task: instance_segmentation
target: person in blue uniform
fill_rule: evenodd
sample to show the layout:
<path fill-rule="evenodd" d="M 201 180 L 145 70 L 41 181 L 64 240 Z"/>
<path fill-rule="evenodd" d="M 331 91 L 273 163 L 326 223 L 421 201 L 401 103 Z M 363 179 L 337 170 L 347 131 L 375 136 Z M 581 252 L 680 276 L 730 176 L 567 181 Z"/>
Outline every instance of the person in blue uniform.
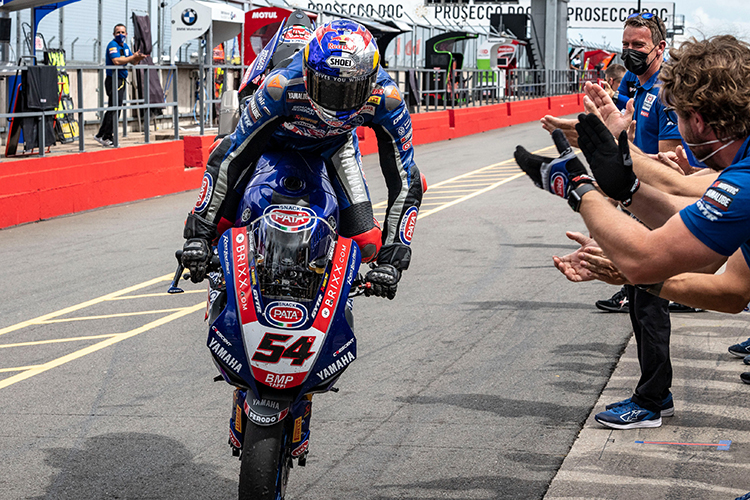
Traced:
<path fill-rule="evenodd" d="M 672 371 L 669 349 L 671 326 L 669 315 L 669 301 L 652 295 L 628 285 L 608 301 L 621 303 L 622 299 L 617 296 L 624 291 L 637 344 L 641 376 L 632 397 L 607 406 L 605 410 L 594 417 L 598 422 L 613 428 L 653 427 L 661 425 L 661 416 L 671 416 L 674 412 L 671 391 Z M 634 144 L 645 153 L 652 154 L 674 150 L 682 142 L 677 124 L 670 119 L 663 104 L 659 99 L 657 83 L 666 48 L 666 30 L 662 21 L 656 16 L 648 14 L 633 14 L 626 20 L 623 36 L 623 62 L 628 71 L 621 82 L 620 90 L 634 88 L 632 107 L 633 119 L 636 123 Z M 599 301 L 595 304 L 601 309 L 604 301 Z"/>
<path fill-rule="evenodd" d="M 239 202 L 258 158 L 264 151 L 289 149 L 320 154 L 326 161 L 339 200 L 340 214 L 340 235 L 353 238 L 362 251 L 364 261 L 377 262 L 377 266 L 367 274 L 375 294 L 393 298 L 401 273 L 409 267 L 413 231 L 423 192 L 422 179 L 414 160 L 411 119 L 398 87 L 379 63 L 380 55 L 372 35 L 364 26 L 349 20 L 337 20 L 318 28 L 304 49 L 294 55 L 286 67 L 272 71 L 249 100 L 235 131 L 221 140 L 209 156 L 200 197 L 187 219 L 184 231 L 183 263 L 196 283 L 205 277 L 211 242 L 234 223 Z M 376 225 L 367 185 L 362 169 L 356 130 L 360 126 L 372 127 L 377 137 L 381 168 L 388 191 L 388 206 L 382 230 Z"/>
<path fill-rule="evenodd" d="M 127 34 L 125 25 L 117 24 L 114 28 L 114 38 L 107 46 L 105 52 L 105 65 L 110 66 L 114 65 L 121 66 L 128 64 L 137 64 L 146 57 L 141 52 L 133 53 L 126 42 Z M 108 106 L 121 105 L 124 100 L 128 70 L 124 68 L 117 70 L 117 85 L 116 94 L 113 93 L 113 69 L 107 68 L 104 86 L 108 99 Z M 107 110 L 104 115 L 99 130 L 93 138 L 104 147 L 112 147 L 113 130 L 119 117 L 119 111 Z"/>
<path fill-rule="evenodd" d="M 656 229 L 651 231 L 615 210 L 603 196 L 592 190 L 571 195 L 588 228 L 605 254 L 628 280 L 654 295 L 669 298 L 692 306 L 733 313 L 741 312 L 750 301 L 750 117 L 745 111 L 750 104 L 750 92 L 741 91 L 750 77 L 750 45 L 727 34 L 699 41 L 691 40 L 670 52 L 671 58 L 662 71 L 661 99 L 677 113 L 680 132 L 696 159 L 719 173 L 699 200 L 672 195 L 639 181 L 632 166 L 654 161 L 634 151 L 631 156 L 625 131 L 607 129 L 595 115 L 579 115 L 578 143 L 587 159 L 600 189 L 608 196 L 620 200 L 631 199 L 629 210 Z M 568 160 L 566 170 L 569 178 L 579 177 L 584 167 L 573 166 Z M 605 122 L 612 110 L 606 105 L 598 108 Z M 726 261 L 726 271 L 718 276 L 712 273 Z M 745 355 L 737 344 L 729 349 L 735 354 Z M 743 382 L 750 383 L 750 372 L 740 375 Z M 612 133 L 619 136 L 617 143 Z"/>

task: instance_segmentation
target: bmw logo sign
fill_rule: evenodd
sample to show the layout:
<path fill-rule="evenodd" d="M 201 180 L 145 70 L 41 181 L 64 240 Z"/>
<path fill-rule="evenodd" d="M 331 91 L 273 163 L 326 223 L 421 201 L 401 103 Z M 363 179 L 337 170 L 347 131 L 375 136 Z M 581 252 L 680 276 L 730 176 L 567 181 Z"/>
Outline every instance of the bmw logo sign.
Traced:
<path fill-rule="evenodd" d="M 197 20 L 197 14 L 195 10 L 191 8 L 187 8 L 189 9 L 184 10 L 181 17 L 184 24 L 188 26 L 192 26 Z"/>

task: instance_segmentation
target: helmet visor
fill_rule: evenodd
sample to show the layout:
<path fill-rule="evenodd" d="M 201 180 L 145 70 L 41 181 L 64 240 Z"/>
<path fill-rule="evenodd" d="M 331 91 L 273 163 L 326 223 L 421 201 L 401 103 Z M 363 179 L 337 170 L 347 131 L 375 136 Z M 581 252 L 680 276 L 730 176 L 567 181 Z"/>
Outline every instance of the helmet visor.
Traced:
<path fill-rule="evenodd" d="M 366 76 L 358 78 L 348 78 L 329 76 L 306 67 L 307 90 L 310 99 L 322 108 L 335 112 L 356 110 L 363 106 L 371 94 L 376 74 L 376 70 Z"/>

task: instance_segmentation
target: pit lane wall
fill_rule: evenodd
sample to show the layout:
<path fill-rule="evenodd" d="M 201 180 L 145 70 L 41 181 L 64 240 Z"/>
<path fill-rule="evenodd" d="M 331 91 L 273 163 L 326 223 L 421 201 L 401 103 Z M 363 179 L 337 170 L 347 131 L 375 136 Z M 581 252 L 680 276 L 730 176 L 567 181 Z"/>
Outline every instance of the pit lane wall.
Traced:
<path fill-rule="evenodd" d="M 183 140 L 155 143 L 137 146 L 0 163 L 0 229 L 86 210 L 190 190 L 198 190 L 213 136 L 186 136 Z M 582 93 L 490 105 L 413 114 L 413 144 L 417 145 L 446 140 L 522 123 L 538 120 L 545 115 L 566 115 L 583 111 Z M 358 132 L 362 154 L 377 153 L 377 143 L 374 132 L 368 128 L 360 128 Z"/>

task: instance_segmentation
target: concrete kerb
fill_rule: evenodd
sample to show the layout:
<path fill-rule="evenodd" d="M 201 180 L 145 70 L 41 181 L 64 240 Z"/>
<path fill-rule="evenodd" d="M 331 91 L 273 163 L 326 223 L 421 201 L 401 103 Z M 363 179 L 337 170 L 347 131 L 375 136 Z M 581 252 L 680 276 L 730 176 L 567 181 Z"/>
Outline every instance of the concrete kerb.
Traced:
<path fill-rule="evenodd" d="M 672 388 L 675 404 L 675 417 L 664 418 L 661 428 L 626 430 L 613 430 L 599 424 L 592 418 L 608 404 L 631 396 L 640 374 L 634 337 L 630 341 L 609 381 L 545 495 L 544 500 L 577 499 L 628 499 L 637 498 L 660 499 L 733 499 L 750 491 L 750 407 L 747 403 L 750 388 L 741 382 L 738 374 L 750 368 L 726 351 L 728 346 L 750 337 L 750 314 L 731 315 L 704 312 L 672 314 L 671 356 L 674 374 Z"/>

